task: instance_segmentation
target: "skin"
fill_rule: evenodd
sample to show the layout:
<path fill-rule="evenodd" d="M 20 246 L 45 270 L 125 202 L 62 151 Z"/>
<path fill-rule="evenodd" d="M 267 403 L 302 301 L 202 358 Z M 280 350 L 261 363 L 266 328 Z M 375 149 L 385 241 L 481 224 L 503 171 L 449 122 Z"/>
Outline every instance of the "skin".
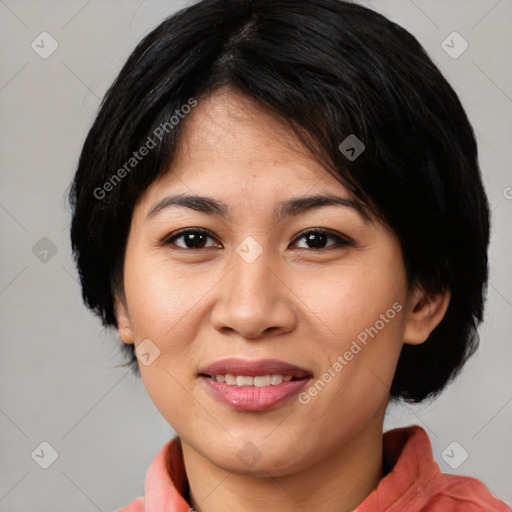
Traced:
<path fill-rule="evenodd" d="M 116 296 L 116 312 L 122 341 L 137 346 L 147 338 L 157 346 L 161 354 L 148 366 L 139 363 L 143 383 L 157 408 L 181 438 L 192 506 L 200 512 L 321 510 L 325 512 L 351 511 L 376 488 L 382 476 L 382 428 L 391 383 L 403 343 L 422 344 L 445 314 L 450 293 L 431 296 L 407 284 L 401 247 L 394 233 L 374 219 L 365 220 L 356 210 L 338 205 L 324 206 L 276 221 L 271 212 L 278 202 L 298 196 L 328 193 L 347 198 L 354 197 L 301 146 L 294 135 L 255 102 L 225 87 L 199 103 L 186 118 L 177 156 L 169 172 L 155 182 L 142 195 L 133 212 L 124 264 L 123 291 Z M 216 399 L 197 375 L 202 366 L 227 357 L 279 359 L 308 369 L 316 382 L 366 327 L 370 327 L 397 301 L 403 309 L 306 405 L 295 398 L 276 409 L 259 412 L 236 411 Z M 166 196 L 178 193 L 208 196 L 228 204 L 228 218 L 174 205 L 147 219 L 150 208 Z M 212 232 L 197 249 L 187 248 L 185 236 L 175 238 L 167 245 L 162 242 L 182 228 L 201 228 Z M 263 251 L 253 263 L 246 262 L 235 250 L 248 235 L 255 239 Z M 258 448 L 262 458 L 252 467 L 245 466 L 236 455 L 249 440 Z M 312 227 L 334 231 L 318 248 L 297 235 Z M 354 245 L 340 244 L 335 234 L 354 240 Z"/>

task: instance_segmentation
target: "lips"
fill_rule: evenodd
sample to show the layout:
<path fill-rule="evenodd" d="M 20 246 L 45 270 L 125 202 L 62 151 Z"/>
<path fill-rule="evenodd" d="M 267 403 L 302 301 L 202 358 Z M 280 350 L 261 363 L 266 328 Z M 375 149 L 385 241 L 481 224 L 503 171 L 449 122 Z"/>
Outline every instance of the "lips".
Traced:
<path fill-rule="evenodd" d="M 228 374 L 240 376 L 249 376 L 254 377 L 263 375 L 276 374 L 292 377 L 298 379 L 312 376 L 311 372 L 298 366 L 282 361 L 276 359 L 248 360 L 237 358 L 229 358 L 220 360 L 206 366 L 199 371 L 199 375 L 203 376 L 224 375 Z"/>
<path fill-rule="evenodd" d="M 298 366 L 278 360 L 272 359 L 256 360 L 252 361 L 238 358 L 231 358 L 215 362 L 201 369 L 198 375 L 208 391 L 215 399 L 237 411 L 264 411 L 280 407 L 287 403 L 302 390 L 312 376 L 311 372 Z"/>

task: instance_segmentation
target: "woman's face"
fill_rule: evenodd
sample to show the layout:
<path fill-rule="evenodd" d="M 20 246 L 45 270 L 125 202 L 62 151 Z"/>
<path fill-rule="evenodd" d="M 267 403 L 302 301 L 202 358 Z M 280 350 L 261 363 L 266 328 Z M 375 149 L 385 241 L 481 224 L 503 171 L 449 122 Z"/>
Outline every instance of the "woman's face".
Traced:
<path fill-rule="evenodd" d="M 178 156 L 169 172 L 147 189 L 134 209 L 123 268 L 125 296 L 116 303 L 121 337 L 127 343 L 136 343 L 142 380 L 157 408 L 188 447 L 225 470 L 261 474 L 284 475 L 303 469 L 342 449 L 365 432 L 381 429 L 391 383 L 407 327 L 410 302 L 401 250 L 396 236 L 380 224 L 365 218 L 351 202 L 355 198 L 300 146 L 294 137 L 250 100 L 226 89 L 202 101 L 188 114 Z M 285 206 L 298 198 L 329 195 L 338 197 L 346 204 L 297 203 L 294 208 Z M 162 200 L 176 195 L 204 197 L 189 207 Z M 229 366 L 227 359 L 239 359 Z"/>

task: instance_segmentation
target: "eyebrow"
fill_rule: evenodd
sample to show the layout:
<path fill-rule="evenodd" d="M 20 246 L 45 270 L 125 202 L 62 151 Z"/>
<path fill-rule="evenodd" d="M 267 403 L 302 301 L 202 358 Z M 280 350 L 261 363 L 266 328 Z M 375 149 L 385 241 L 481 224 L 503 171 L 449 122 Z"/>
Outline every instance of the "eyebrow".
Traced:
<path fill-rule="evenodd" d="M 281 220 L 286 217 L 291 216 L 296 216 L 302 213 L 323 207 L 335 205 L 353 209 L 368 223 L 371 219 L 367 209 L 362 202 L 354 199 L 328 194 L 322 194 L 320 195 L 315 195 L 296 197 L 281 202 L 277 204 L 273 211 L 273 215 L 277 220 Z M 210 197 L 196 195 L 181 194 L 166 197 L 153 205 L 147 214 L 145 220 L 146 221 L 155 216 L 160 212 L 166 209 L 174 206 L 187 208 L 210 215 L 216 215 L 225 218 L 229 218 L 229 208 L 227 204 Z"/>

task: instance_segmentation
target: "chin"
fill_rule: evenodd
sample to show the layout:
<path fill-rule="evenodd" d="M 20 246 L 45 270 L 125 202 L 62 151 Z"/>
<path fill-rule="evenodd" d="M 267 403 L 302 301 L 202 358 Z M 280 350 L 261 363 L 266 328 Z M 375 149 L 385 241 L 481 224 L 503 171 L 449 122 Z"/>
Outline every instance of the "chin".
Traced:
<path fill-rule="evenodd" d="M 233 472 L 238 474 L 256 477 L 281 476 L 285 476 L 299 471 L 307 466 L 303 458 L 303 454 L 297 451 L 298 442 L 290 442 L 285 445 L 281 442 L 275 446 L 262 438 L 261 442 L 256 441 L 255 443 L 248 441 L 244 443 L 236 443 L 235 447 L 230 446 L 210 456 L 206 453 L 203 454 L 215 465 L 227 471 Z"/>

